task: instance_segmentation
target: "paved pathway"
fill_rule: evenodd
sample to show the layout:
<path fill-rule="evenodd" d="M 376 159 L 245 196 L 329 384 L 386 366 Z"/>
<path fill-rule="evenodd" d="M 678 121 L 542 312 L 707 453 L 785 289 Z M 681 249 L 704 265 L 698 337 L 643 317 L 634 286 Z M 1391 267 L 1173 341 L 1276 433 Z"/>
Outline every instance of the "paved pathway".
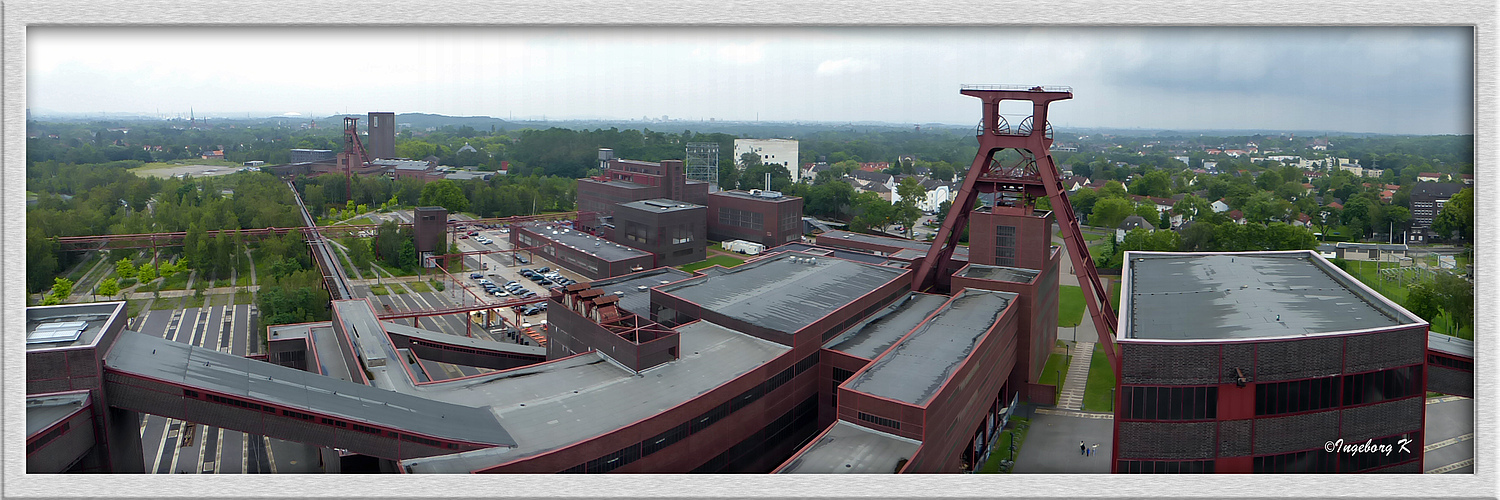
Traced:
<path fill-rule="evenodd" d="M 1111 414 L 1103 414 L 1053 410 L 1039 408 L 1034 411 L 1030 421 L 1030 427 L 1021 448 L 1013 473 L 1109 474 L 1110 460 L 1114 422 Z M 1098 444 L 1092 456 L 1085 457 L 1080 453 L 1079 440 L 1091 445 Z"/>
<path fill-rule="evenodd" d="M 1427 398 L 1424 440 L 1424 468 L 1426 473 L 1470 474 L 1474 472 L 1475 447 L 1474 442 L 1474 406 L 1472 398 L 1450 397 Z"/>
<path fill-rule="evenodd" d="M 1067 375 L 1062 388 L 1057 407 L 1072 410 L 1081 410 L 1093 352 L 1094 343 L 1090 342 L 1076 342 L 1072 361 L 1067 371 Z"/>

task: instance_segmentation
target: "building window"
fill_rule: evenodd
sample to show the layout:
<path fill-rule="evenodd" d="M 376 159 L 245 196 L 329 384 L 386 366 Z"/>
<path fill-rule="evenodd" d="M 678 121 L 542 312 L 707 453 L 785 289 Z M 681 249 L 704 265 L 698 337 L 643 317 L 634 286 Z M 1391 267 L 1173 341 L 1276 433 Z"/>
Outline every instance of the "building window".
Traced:
<path fill-rule="evenodd" d="M 1202 461 L 1148 461 L 1120 460 L 1117 467 L 1118 473 L 1125 474 L 1191 474 L 1214 473 L 1214 462 L 1210 460 Z"/>
<path fill-rule="evenodd" d="M 687 225 L 678 225 L 673 230 L 672 244 L 681 244 L 693 241 L 693 232 Z"/>
<path fill-rule="evenodd" d="M 862 412 L 858 412 L 858 419 L 864 421 L 899 430 L 900 428 L 900 422 L 896 420 L 881 417 Z"/>
<path fill-rule="evenodd" d="M 719 211 L 719 223 L 723 225 L 747 228 L 753 230 L 760 230 L 764 228 L 764 214 L 750 211 L 724 207 L 721 207 Z"/>
<path fill-rule="evenodd" d="M 1337 406 L 1339 402 L 1337 377 L 1328 377 L 1324 378 L 1273 383 L 1261 383 L 1256 385 L 1256 415 L 1271 415 L 1319 410 Z"/>
<path fill-rule="evenodd" d="M 1336 453 L 1326 453 L 1321 450 L 1315 450 L 1310 452 L 1325 455 L 1336 456 L 1340 472 L 1357 472 L 1402 462 L 1416 458 L 1422 451 L 1417 444 L 1421 437 L 1419 432 L 1412 432 L 1404 434 L 1375 439 L 1371 444 L 1377 449 L 1385 450 L 1388 446 L 1392 453 Z M 1349 445 L 1361 445 L 1365 443 L 1345 443 Z"/>
<path fill-rule="evenodd" d="M 1373 403 L 1421 394 L 1421 365 L 1411 366 L 1360 374 L 1347 375 L 1343 376 L 1343 402 L 1344 406 Z"/>
<path fill-rule="evenodd" d="M 1120 415 L 1124 418 L 1139 420 L 1194 420 L 1215 419 L 1217 414 L 1217 387 L 1148 387 L 1126 386 L 1122 388 Z"/>
<path fill-rule="evenodd" d="M 1253 458 L 1253 473 L 1335 473 L 1334 465 L 1336 453 L 1330 453 L 1320 449 L 1258 457 Z"/>

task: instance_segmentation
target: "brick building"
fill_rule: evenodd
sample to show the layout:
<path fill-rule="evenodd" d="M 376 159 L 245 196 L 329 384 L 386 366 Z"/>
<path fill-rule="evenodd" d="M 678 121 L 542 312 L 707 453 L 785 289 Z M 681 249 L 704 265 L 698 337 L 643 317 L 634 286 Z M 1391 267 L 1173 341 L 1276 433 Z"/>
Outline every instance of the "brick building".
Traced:
<path fill-rule="evenodd" d="M 656 256 L 653 267 L 681 265 L 705 260 L 707 233 L 706 219 L 707 211 L 705 206 L 665 199 L 651 199 L 617 204 L 614 213 L 614 230 L 611 238 L 614 242 L 652 253 Z"/>
<path fill-rule="evenodd" d="M 663 198 L 705 206 L 710 186 L 705 182 L 686 179 L 685 166 L 683 160 L 665 160 L 659 163 L 614 158 L 612 150 L 602 149 L 600 153 L 602 173 L 596 177 L 579 179 L 577 186 L 577 205 L 580 212 L 596 212 L 604 220 L 612 215 L 617 204 L 643 200 Z M 604 225 L 602 221 L 593 219 L 579 221 L 585 230 L 599 230 Z"/>
<path fill-rule="evenodd" d="M 618 276 L 652 268 L 655 257 L 652 253 L 630 247 L 573 229 L 564 224 L 536 222 L 514 225 L 509 234 L 509 240 L 514 248 L 535 247 L 533 251 L 543 255 L 550 261 L 574 271 L 590 279 L 600 279 Z"/>
<path fill-rule="evenodd" d="M 711 193 L 707 196 L 708 237 L 716 241 L 743 240 L 759 243 L 769 248 L 801 240 L 803 198 L 785 195 L 772 191 L 753 190 L 749 191 L 728 190 Z"/>
<path fill-rule="evenodd" d="M 1418 182 L 1413 187 L 1410 194 L 1410 205 L 1412 218 L 1407 243 L 1427 243 L 1435 236 L 1448 236 L 1438 235 L 1432 230 L 1432 223 L 1447 201 L 1464 188 L 1463 184 L 1453 183 Z"/>
<path fill-rule="evenodd" d="M 1206 254 L 1126 252 L 1118 344 L 1121 351 L 1112 471 L 1119 473 L 1249 473 L 1422 472 L 1428 323 L 1364 286 L 1311 251 Z M 1392 454 L 1327 452 L 1324 445 L 1341 440 L 1347 444 L 1393 445 Z"/>

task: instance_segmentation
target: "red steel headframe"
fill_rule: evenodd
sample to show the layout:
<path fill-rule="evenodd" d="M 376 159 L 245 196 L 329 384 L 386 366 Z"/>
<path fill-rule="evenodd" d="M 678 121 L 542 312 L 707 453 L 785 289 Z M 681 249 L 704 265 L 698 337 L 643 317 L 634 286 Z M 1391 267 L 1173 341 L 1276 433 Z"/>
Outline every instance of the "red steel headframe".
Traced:
<path fill-rule="evenodd" d="M 946 289 L 951 278 L 946 271 L 980 192 L 1023 191 L 1022 201 L 1029 204 L 1032 196 L 1047 195 L 1060 226 L 1074 269 L 1081 272 L 1079 279 L 1101 346 L 1105 347 L 1111 367 L 1118 373 L 1119 361 L 1113 340 L 1117 326 L 1115 313 L 1082 237 L 1077 217 L 1068 201 L 1050 152 L 1052 133 L 1047 117 L 1049 102 L 1073 98 L 1071 88 L 1061 87 L 995 86 L 962 86 L 961 94 L 980 98 L 983 102 L 982 122 L 976 132 L 979 150 L 932 246 L 914 277 L 912 290 Z M 999 113 L 999 103 L 1006 100 L 1031 101 L 1033 114 L 1013 128 Z M 1035 169 L 1015 169 L 995 164 L 995 154 L 1006 149 L 1017 149 L 1035 161 Z"/>

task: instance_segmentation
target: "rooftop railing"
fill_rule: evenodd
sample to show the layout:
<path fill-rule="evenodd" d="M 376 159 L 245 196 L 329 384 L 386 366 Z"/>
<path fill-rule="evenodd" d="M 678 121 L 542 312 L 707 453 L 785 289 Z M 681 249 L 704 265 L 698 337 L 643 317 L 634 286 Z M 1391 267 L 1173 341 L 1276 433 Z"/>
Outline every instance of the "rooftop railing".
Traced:
<path fill-rule="evenodd" d="M 1069 86 L 1063 86 L 1049 85 L 1041 86 L 1018 84 L 962 84 L 960 90 L 984 90 L 1007 91 L 1032 91 L 1055 92 L 1066 92 L 1071 93 L 1073 89 Z"/>

